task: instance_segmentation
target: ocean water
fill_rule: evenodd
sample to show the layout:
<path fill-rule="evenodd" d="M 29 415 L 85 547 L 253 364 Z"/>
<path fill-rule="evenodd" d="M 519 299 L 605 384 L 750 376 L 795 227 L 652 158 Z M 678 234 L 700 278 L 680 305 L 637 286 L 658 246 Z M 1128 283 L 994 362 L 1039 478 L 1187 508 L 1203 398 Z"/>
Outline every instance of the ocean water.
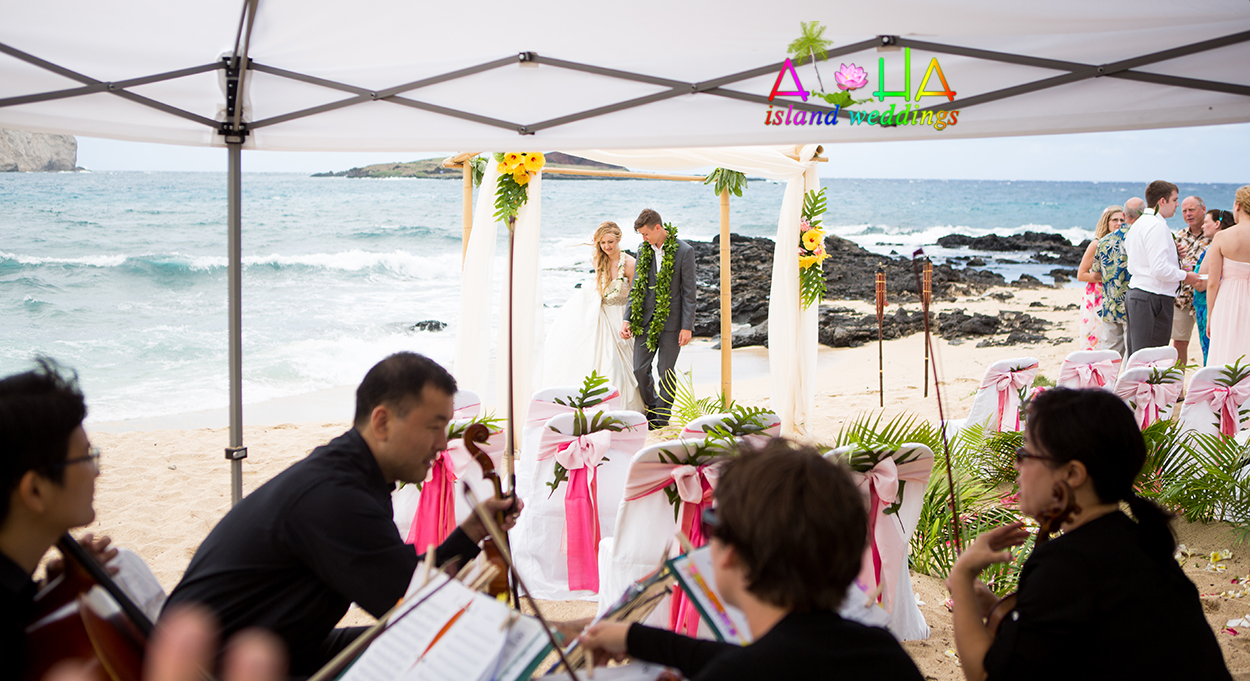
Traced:
<path fill-rule="evenodd" d="M 108 173 L 0 174 L 0 376 L 26 369 L 35 355 L 46 354 L 79 371 L 94 423 L 225 407 L 228 402 L 225 173 Z M 392 352 L 411 348 L 450 365 L 454 352 L 461 252 L 461 183 L 447 180 L 314 178 L 303 175 L 258 173 L 244 175 L 243 227 L 244 402 L 252 403 L 357 383 L 372 363 Z M 932 246 L 943 233 L 1010 234 L 1029 230 L 1061 233 L 1076 244 L 1089 237 L 1102 209 L 1144 189 L 1131 183 L 862 180 L 826 179 L 829 201 L 825 227 L 876 252 L 910 255 L 917 246 L 939 259 L 969 252 Z M 719 231 L 718 203 L 710 188 L 694 182 L 549 180 L 544 183 L 542 260 L 544 298 L 549 318 L 590 268 L 589 236 L 600 221 L 615 220 L 626 233 L 626 248 L 638 246 L 631 224 L 641 208 L 652 207 L 678 226 L 683 238 L 708 240 Z M 774 237 L 783 184 L 753 180 L 742 198 L 732 200 L 731 221 L 735 232 Z M 1229 208 L 1236 185 L 1181 185 L 1181 194 L 1200 194 L 1211 207 Z M 1025 271 L 1046 280 L 1050 266 L 990 263 L 1010 279 Z M 413 332 L 410 325 L 426 318 L 449 323 L 442 332 Z M 500 230 L 499 260 L 506 251 L 506 230 Z"/>

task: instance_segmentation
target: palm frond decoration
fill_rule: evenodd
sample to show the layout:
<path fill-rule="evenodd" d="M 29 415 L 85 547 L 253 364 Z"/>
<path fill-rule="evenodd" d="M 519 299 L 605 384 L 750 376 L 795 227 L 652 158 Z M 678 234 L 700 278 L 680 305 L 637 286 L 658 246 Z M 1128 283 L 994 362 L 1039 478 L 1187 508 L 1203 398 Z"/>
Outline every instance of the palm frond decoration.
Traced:
<path fill-rule="evenodd" d="M 797 58 L 809 57 L 815 69 L 822 92 L 824 91 L 823 83 L 816 65 L 816 61 L 826 59 L 826 51 L 833 45 L 833 41 L 823 38 L 826 28 L 819 21 L 801 22 L 801 36 L 787 45 L 787 52 Z"/>
<path fill-rule="evenodd" d="M 692 372 L 679 372 L 674 370 L 659 379 L 674 397 L 673 403 L 665 415 L 675 425 L 684 426 L 698 417 L 729 411 L 735 406 L 733 402 L 726 400 L 724 394 L 719 392 L 715 397 L 698 398 L 694 393 Z"/>
<path fill-rule="evenodd" d="M 584 409 L 598 405 L 606 399 L 608 392 L 608 379 L 594 371 L 584 379 L 582 387 L 577 395 L 566 400 L 554 397 L 553 401 L 558 404 L 576 409 Z"/>

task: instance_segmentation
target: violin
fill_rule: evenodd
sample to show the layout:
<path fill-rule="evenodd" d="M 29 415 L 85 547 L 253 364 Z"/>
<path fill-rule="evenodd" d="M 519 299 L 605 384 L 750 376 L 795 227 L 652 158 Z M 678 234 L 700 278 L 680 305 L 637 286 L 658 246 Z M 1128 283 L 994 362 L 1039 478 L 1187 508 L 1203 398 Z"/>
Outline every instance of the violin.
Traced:
<path fill-rule="evenodd" d="M 476 445 L 487 442 L 491 434 L 489 428 L 481 423 L 473 423 L 466 428 L 462 436 L 465 447 L 482 469 L 483 477 L 492 482 L 496 500 L 505 498 L 500 478 L 490 457 Z M 488 592 L 492 597 L 510 593 L 509 568 L 499 548 L 489 535 L 482 543 L 482 549 L 486 556 L 487 561 L 498 568 L 498 573 L 488 586 Z M 495 522 L 502 528 L 505 514 L 503 510 L 495 512 Z"/>
<path fill-rule="evenodd" d="M 1076 502 L 1074 491 L 1067 482 L 1057 481 L 1054 488 L 1055 503 L 1039 514 L 1036 518 L 1040 526 L 1034 544 L 1034 550 L 1046 542 L 1075 514 L 1080 512 L 1081 508 Z M 1003 619 L 1016 608 L 1018 600 L 1018 591 L 1006 595 L 992 608 L 987 619 L 987 626 L 991 634 L 995 634 Z"/>
<path fill-rule="evenodd" d="M 100 681 L 140 681 L 146 642 L 152 631 L 152 622 L 109 575 L 107 571 L 68 532 L 56 543 L 63 557 L 64 569 L 61 575 L 53 579 L 34 597 L 35 614 L 26 633 L 26 667 L 22 679 L 37 681 L 54 665 L 64 660 L 79 660 L 88 662 L 88 673 Z"/>

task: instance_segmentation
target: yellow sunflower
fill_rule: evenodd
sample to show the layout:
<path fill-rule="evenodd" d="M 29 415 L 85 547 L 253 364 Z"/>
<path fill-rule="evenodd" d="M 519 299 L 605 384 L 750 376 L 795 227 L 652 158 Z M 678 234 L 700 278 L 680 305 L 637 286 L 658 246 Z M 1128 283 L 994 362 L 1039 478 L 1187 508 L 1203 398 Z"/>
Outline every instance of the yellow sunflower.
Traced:
<path fill-rule="evenodd" d="M 820 248 L 824 235 L 822 231 L 818 229 L 811 229 L 802 234 L 802 243 L 805 248 L 810 251 L 814 251 Z"/>
<path fill-rule="evenodd" d="M 531 152 L 525 155 L 524 164 L 525 170 L 531 173 L 536 173 L 544 167 L 545 163 L 545 158 L 543 154 L 539 152 Z"/>
<path fill-rule="evenodd" d="M 818 256 L 810 255 L 799 256 L 799 264 L 801 269 L 806 269 L 820 262 L 820 258 Z"/>

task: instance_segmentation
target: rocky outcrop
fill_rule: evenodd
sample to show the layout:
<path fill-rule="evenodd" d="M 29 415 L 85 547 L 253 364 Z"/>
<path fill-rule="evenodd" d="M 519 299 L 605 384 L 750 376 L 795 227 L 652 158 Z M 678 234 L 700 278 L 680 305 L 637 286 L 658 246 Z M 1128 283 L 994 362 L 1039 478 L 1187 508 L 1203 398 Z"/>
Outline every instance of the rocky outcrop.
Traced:
<path fill-rule="evenodd" d="M 68 135 L 59 135 L 0 129 L 0 172 L 43 172 L 74 171 L 77 166 L 77 143 L 75 137 Z"/>
<path fill-rule="evenodd" d="M 1005 236 L 993 234 L 977 237 L 958 234 L 950 234 L 938 238 L 938 245 L 947 248 L 965 246 L 978 251 L 1024 251 L 1033 253 L 1033 262 L 1048 264 L 1075 266 L 1079 264 L 1089 241 L 1074 246 L 1067 238 L 1059 234 L 1028 231 L 1021 234 Z"/>

